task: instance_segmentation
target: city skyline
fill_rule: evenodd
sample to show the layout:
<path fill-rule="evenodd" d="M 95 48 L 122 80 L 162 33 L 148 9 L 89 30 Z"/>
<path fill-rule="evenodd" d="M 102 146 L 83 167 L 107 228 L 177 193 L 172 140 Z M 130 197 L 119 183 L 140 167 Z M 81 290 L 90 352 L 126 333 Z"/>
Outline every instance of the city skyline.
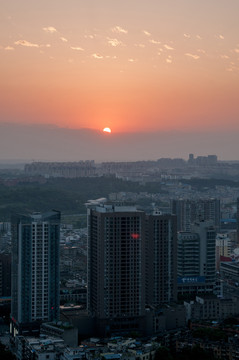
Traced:
<path fill-rule="evenodd" d="M 229 127 L 234 131 L 238 131 L 238 121 L 239 109 L 237 99 L 239 87 L 238 77 L 239 73 L 239 27 L 237 19 L 239 5 L 236 0 L 203 1 L 199 2 L 186 0 L 180 1 L 129 1 L 114 2 L 107 0 L 97 1 L 58 1 L 35 3 L 24 0 L 20 3 L 16 1 L 4 2 L 2 6 L 0 41 L 1 67 L 1 109 L 0 122 L 34 124 L 52 124 L 73 129 L 86 128 L 100 130 L 108 126 L 116 133 L 126 132 L 181 131 L 225 131 Z"/>

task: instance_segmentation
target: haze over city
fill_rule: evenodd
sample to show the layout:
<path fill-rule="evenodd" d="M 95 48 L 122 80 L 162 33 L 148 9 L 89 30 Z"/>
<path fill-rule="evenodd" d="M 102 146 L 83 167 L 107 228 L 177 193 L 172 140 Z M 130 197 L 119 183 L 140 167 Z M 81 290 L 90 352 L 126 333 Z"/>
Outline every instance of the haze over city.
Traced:
<path fill-rule="evenodd" d="M 187 157 L 190 151 L 201 155 L 217 154 L 220 160 L 238 160 L 237 142 L 239 131 L 239 108 L 238 104 L 239 82 L 239 27 L 238 20 L 239 4 L 237 0 L 199 1 L 185 0 L 149 1 L 123 0 L 119 2 L 106 0 L 98 1 L 48 1 L 34 2 L 14 0 L 10 2 L 1 1 L 0 30 L 1 77 L 0 90 L 0 159 L 71 160 L 87 159 L 104 160 L 145 160 L 163 157 Z M 109 127 L 113 133 L 102 133 L 104 127 Z"/>

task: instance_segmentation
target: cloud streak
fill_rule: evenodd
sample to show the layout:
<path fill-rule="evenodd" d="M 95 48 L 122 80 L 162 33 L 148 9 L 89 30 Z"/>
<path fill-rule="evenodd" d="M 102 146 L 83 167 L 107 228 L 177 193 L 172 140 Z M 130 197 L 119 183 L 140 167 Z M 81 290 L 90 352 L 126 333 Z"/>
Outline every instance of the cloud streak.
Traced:
<path fill-rule="evenodd" d="M 103 59 L 103 56 L 99 54 L 95 53 L 91 55 L 93 56 L 92 57 L 95 59 Z"/>
<path fill-rule="evenodd" d="M 79 51 L 83 51 L 85 50 L 81 47 L 76 47 L 72 46 L 70 47 L 72 50 Z"/>
<path fill-rule="evenodd" d="M 50 27 L 45 27 L 41 28 L 44 29 L 42 30 L 48 33 L 51 33 L 52 34 L 57 32 L 56 28 L 52 26 L 48 26 Z"/>
<path fill-rule="evenodd" d="M 164 48 L 167 50 L 174 50 L 174 48 L 166 44 L 164 44 Z"/>
<path fill-rule="evenodd" d="M 32 47 L 39 48 L 40 46 L 39 44 L 28 42 L 30 41 L 24 40 L 19 40 L 14 43 L 16 45 L 20 45 L 26 47 Z"/>
<path fill-rule="evenodd" d="M 197 60 L 201 57 L 198 55 L 189 53 L 185 53 L 185 56 L 193 58 L 195 60 Z"/>
<path fill-rule="evenodd" d="M 153 39 L 150 39 L 149 42 L 153 44 L 161 44 L 161 42 Z"/>
<path fill-rule="evenodd" d="M 151 33 L 145 30 L 141 31 L 143 32 L 143 34 L 149 37 L 151 36 Z"/>
<path fill-rule="evenodd" d="M 3 49 L 7 51 L 11 51 L 15 50 L 14 47 L 10 46 L 7 46 Z"/>
<path fill-rule="evenodd" d="M 108 42 L 108 44 L 114 47 L 116 47 L 124 44 L 119 40 L 115 38 L 107 38 Z"/>
<path fill-rule="evenodd" d="M 129 31 L 119 26 L 116 26 L 112 28 L 111 31 L 115 33 L 127 34 L 128 32 Z"/>

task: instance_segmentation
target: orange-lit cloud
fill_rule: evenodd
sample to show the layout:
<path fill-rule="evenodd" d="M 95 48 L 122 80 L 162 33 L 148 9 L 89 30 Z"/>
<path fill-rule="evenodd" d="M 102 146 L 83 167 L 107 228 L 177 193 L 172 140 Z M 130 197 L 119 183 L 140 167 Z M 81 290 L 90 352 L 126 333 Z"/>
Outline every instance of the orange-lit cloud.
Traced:
<path fill-rule="evenodd" d="M 39 48 L 40 46 L 39 44 L 28 42 L 30 41 L 24 40 L 19 40 L 14 43 L 17 45 L 19 45 L 27 47 L 35 47 Z"/>
<path fill-rule="evenodd" d="M 129 31 L 119 26 L 116 26 L 111 29 L 112 31 L 112 32 L 125 34 L 129 33 L 127 32 Z"/>
<path fill-rule="evenodd" d="M 73 50 L 79 51 L 83 51 L 85 50 L 81 47 L 78 47 L 74 46 L 76 47 L 73 46 L 69 47 Z"/>
<path fill-rule="evenodd" d="M 43 30 L 48 33 L 51 33 L 52 34 L 57 32 L 56 28 L 52 26 L 48 26 L 50 27 L 43 27 Z"/>
<path fill-rule="evenodd" d="M 149 31 L 145 30 L 143 30 L 143 34 L 149 37 L 150 35 L 151 37 L 151 33 Z"/>
<path fill-rule="evenodd" d="M 187 53 L 184 55 L 192 58 L 195 60 L 197 60 L 201 57 L 199 55 L 188 53 Z"/>
<path fill-rule="evenodd" d="M 115 38 L 107 38 L 108 44 L 114 47 L 121 46 L 119 45 L 123 45 L 122 41 L 119 40 Z"/>
<path fill-rule="evenodd" d="M 174 48 L 169 45 L 165 44 L 164 43 L 164 48 L 167 50 L 174 50 Z"/>

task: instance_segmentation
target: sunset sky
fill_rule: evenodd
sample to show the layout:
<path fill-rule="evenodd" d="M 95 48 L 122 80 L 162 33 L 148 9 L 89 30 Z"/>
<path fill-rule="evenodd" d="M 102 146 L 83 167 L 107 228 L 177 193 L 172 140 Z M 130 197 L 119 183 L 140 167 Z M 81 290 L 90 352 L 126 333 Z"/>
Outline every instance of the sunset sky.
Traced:
<path fill-rule="evenodd" d="M 1 11 L 0 18 L 0 122 L 32 124 L 54 124 L 62 127 L 100 129 L 110 127 L 114 133 L 121 132 L 166 130 L 195 131 L 207 130 L 212 131 L 239 130 L 239 0 L 43 0 L 0 0 Z"/>

